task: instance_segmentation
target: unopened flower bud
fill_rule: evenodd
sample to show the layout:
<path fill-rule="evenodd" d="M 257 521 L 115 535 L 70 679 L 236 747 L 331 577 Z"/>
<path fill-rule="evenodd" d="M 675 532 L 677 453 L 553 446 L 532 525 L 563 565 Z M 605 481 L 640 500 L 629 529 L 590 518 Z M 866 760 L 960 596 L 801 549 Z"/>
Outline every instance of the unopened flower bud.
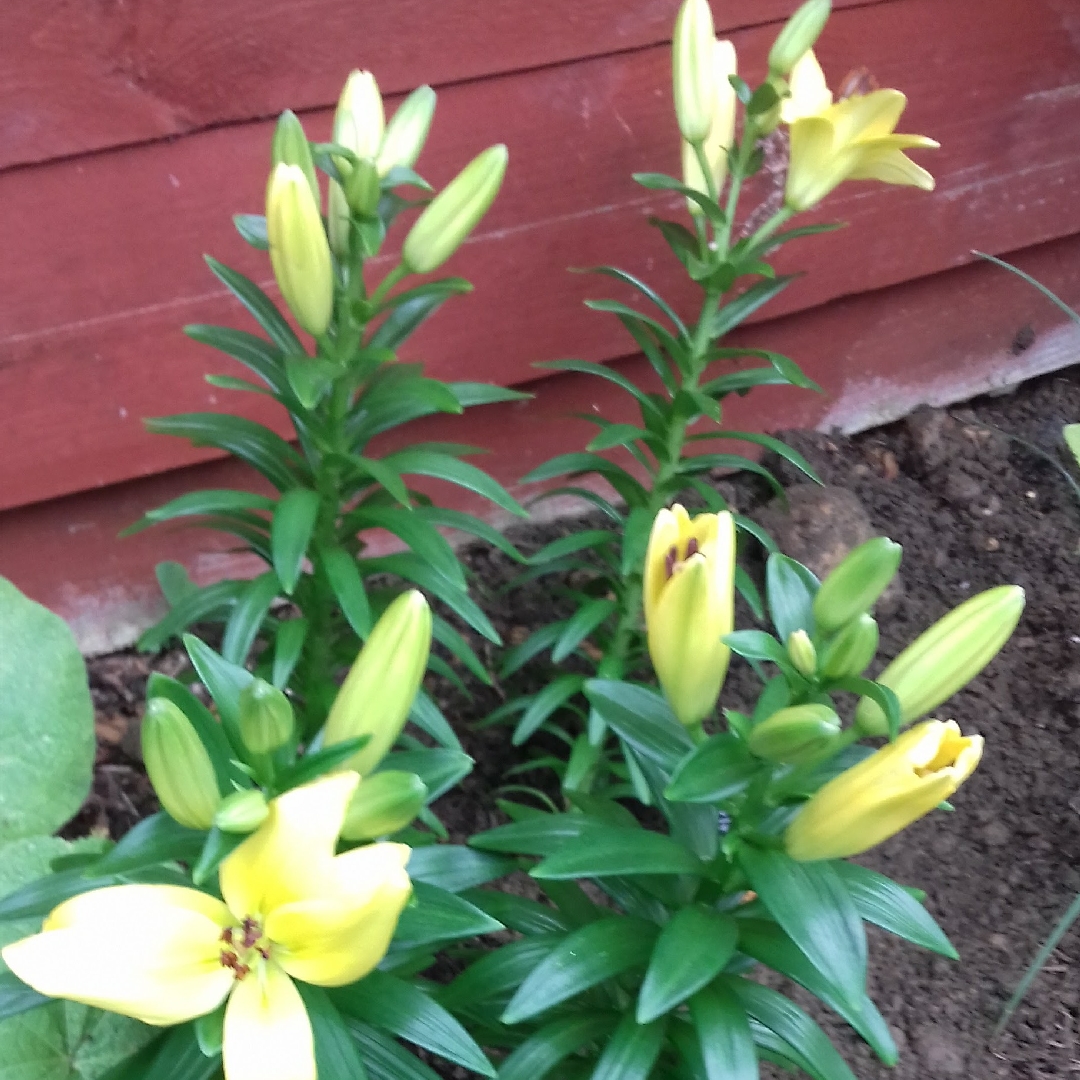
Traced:
<path fill-rule="evenodd" d="M 828 643 L 822 651 L 820 661 L 820 671 L 826 679 L 841 679 L 859 676 L 869 665 L 876 654 L 879 638 L 878 625 L 871 615 L 864 613 L 846 624 Z"/>
<path fill-rule="evenodd" d="M 770 50 L 768 60 L 769 74 L 786 77 L 800 58 L 813 47 L 825 26 L 831 10 L 831 0 L 806 0 L 787 21 Z"/>
<path fill-rule="evenodd" d="M 237 791 L 223 800 L 214 816 L 213 824 L 222 831 L 234 834 L 249 834 L 259 827 L 269 814 L 269 804 L 263 792 L 259 789 L 249 789 L 242 791 Z"/>
<path fill-rule="evenodd" d="M 294 165 L 302 170 L 310 188 L 316 207 L 321 207 L 320 190 L 308 139 L 296 114 L 290 110 L 286 110 L 279 118 L 273 135 L 271 149 L 271 173 L 279 164 Z"/>
<path fill-rule="evenodd" d="M 400 104 L 387 126 L 375 161 L 380 177 L 385 176 L 395 167 L 412 167 L 418 159 L 426 140 L 436 106 L 436 93 L 430 86 L 425 85 L 417 88 Z"/>
<path fill-rule="evenodd" d="M 192 829 L 205 830 L 210 828 L 221 799 L 214 768 L 209 755 L 190 720 L 176 704 L 166 698 L 151 698 L 148 703 L 141 730 L 141 744 L 145 768 L 162 808 L 181 825 Z"/>
<path fill-rule="evenodd" d="M 827 749 L 836 740 L 841 728 L 839 717 L 833 709 L 823 704 L 810 703 L 782 708 L 753 728 L 748 739 L 749 750 L 757 756 L 776 763 L 798 764 L 812 760 Z"/>
<path fill-rule="evenodd" d="M 794 666 L 800 673 L 809 678 L 815 674 L 817 669 L 817 657 L 815 648 L 807 632 L 803 629 L 797 629 L 790 634 L 787 641 L 787 652 Z"/>
<path fill-rule="evenodd" d="M 902 547 L 886 537 L 875 537 L 856 547 L 838 564 L 822 583 L 814 599 L 813 612 L 818 628 L 827 633 L 834 633 L 851 620 L 870 610 L 895 576 L 902 556 Z"/>
<path fill-rule="evenodd" d="M 421 593 L 412 589 L 394 600 L 379 619 L 353 665 L 331 708 L 324 731 L 324 745 L 328 746 L 365 735 L 370 735 L 369 742 L 341 767 L 364 775 L 372 771 L 393 744 L 405 723 L 426 669 L 432 633 L 432 613 Z"/>
<path fill-rule="evenodd" d="M 356 790 L 348 807 L 341 835 L 344 839 L 356 841 L 373 839 L 393 834 L 411 823 L 425 804 L 429 790 L 419 777 L 409 772 L 386 770 L 364 778 Z"/>
<path fill-rule="evenodd" d="M 239 700 L 239 726 L 244 745 L 254 754 L 268 754 L 285 745 L 293 735 L 295 722 L 292 706 L 284 693 L 261 678 L 255 678 L 241 692 Z"/>
<path fill-rule="evenodd" d="M 997 654 L 1012 634 L 1024 608 L 1025 592 L 1018 586 L 1006 585 L 987 590 L 967 600 L 930 627 L 895 658 L 875 680 L 892 690 L 899 702 L 902 726 L 907 724 L 931 711 L 974 678 Z M 855 712 L 855 725 L 867 735 L 885 735 L 888 729 L 884 713 L 876 703 L 864 696 Z"/>
<path fill-rule="evenodd" d="M 275 166 L 268 189 L 266 219 L 271 261 L 276 279 L 286 303 L 302 328 L 314 336 L 322 336 L 330 323 L 333 300 L 333 273 L 330 250 L 317 205 L 300 167 L 282 163 Z"/>
<path fill-rule="evenodd" d="M 715 30 L 708 0 L 684 0 L 676 19 L 672 43 L 672 66 L 675 109 L 679 128 L 683 138 L 690 143 L 702 143 L 709 134 L 712 124 L 718 74 L 714 61 Z"/>
<path fill-rule="evenodd" d="M 374 159 L 378 153 L 383 137 L 385 127 L 383 101 L 374 76 L 368 71 L 353 70 L 349 75 L 342 91 L 335 113 L 333 128 L 333 141 L 349 150 L 359 158 Z"/>
<path fill-rule="evenodd" d="M 404 242 L 401 258 L 406 268 L 415 274 L 431 273 L 447 260 L 466 238 L 484 215 L 499 191 L 508 161 L 508 148 L 500 144 L 488 148 L 471 161 L 428 206 L 413 225 Z"/>

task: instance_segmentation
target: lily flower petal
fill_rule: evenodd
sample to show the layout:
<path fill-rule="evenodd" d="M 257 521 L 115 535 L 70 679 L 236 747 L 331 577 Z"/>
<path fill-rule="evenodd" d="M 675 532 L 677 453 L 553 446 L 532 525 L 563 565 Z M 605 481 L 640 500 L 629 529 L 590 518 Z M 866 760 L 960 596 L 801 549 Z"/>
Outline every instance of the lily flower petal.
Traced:
<path fill-rule="evenodd" d="M 792 69 L 788 80 L 790 95 L 781 102 L 781 119 L 789 125 L 801 118 L 820 114 L 832 104 L 832 95 L 827 85 L 826 78 L 813 50 L 808 50 Z"/>
<path fill-rule="evenodd" d="M 267 963 L 256 977 L 248 977 L 238 983 L 226 1007 L 223 1032 L 223 1061 L 226 1080 L 317 1080 L 312 1028 L 301 996 L 289 977 L 275 963 Z"/>
<path fill-rule="evenodd" d="M 356 772 L 342 772 L 323 777 L 312 783 L 287 792 L 270 803 L 270 812 L 264 823 L 221 864 L 220 887 L 228 907 L 239 917 L 259 914 L 264 916 L 277 907 L 320 894 L 332 881 L 327 878 L 348 805 L 359 782 Z"/>
<path fill-rule="evenodd" d="M 903 93 L 894 89 L 885 88 L 862 95 L 856 95 L 837 102 L 827 113 L 835 128 L 837 144 L 843 144 L 855 141 L 861 142 L 892 134 L 906 106 L 907 100 Z"/>
<path fill-rule="evenodd" d="M 42 932 L 3 948 L 3 961 L 23 981 L 44 995 L 70 1000 L 130 1016 L 153 1025 L 175 1025 L 209 1012 L 218 1006 L 233 985 L 233 975 L 220 964 L 220 933 L 230 914 L 219 901 L 193 890 L 166 886 L 126 885 L 93 891 L 65 902 L 49 917 Z"/>
<path fill-rule="evenodd" d="M 895 185 L 917 187 L 928 191 L 934 189 L 935 181 L 932 174 L 906 156 L 893 140 L 882 139 L 880 147 L 872 145 L 860 151 L 857 163 L 847 177 L 853 180 L 876 180 Z M 921 147 L 936 146 L 933 140 L 922 140 L 914 145 Z M 910 135 L 907 140 L 918 138 Z"/>

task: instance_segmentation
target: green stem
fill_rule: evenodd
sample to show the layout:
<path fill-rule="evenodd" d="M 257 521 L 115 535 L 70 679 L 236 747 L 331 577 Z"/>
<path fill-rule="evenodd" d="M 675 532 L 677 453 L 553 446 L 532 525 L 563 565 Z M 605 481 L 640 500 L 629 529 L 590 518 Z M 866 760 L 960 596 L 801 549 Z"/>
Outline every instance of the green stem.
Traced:
<path fill-rule="evenodd" d="M 400 262 L 383 280 L 376 288 L 370 297 L 370 304 L 376 309 L 392 288 L 397 284 L 407 275 L 408 269 Z"/>
<path fill-rule="evenodd" d="M 743 137 L 731 173 L 731 180 L 725 212 L 725 222 L 717 237 L 718 254 L 725 260 L 730 252 L 732 234 L 737 207 L 746 168 L 757 141 L 755 126 L 748 123 L 743 133 Z"/>

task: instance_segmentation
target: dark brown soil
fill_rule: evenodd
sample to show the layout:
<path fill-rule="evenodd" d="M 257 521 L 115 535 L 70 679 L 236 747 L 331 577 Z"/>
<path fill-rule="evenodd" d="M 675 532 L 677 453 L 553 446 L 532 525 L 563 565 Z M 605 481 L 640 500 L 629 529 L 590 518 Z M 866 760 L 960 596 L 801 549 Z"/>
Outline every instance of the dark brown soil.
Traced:
<path fill-rule="evenodd" d="M 987 738 L 983 764 L 955 799 L 956 813 L 930 816 L 866 857 L 867 864 L 928 893 L 927 903 L 961 952 L 961 963 L 948 962 L 880 933 L 871 933 L 871 990 L 901 1046 L 900 1064 L 887 1071 L 839 1024 L 825 1023 L 862 1080 L 890 1076 L 898 1080 L 1044 1080 L 1080 1075 L 1080 926 L 1058 948 L 1004 1034 L 991 1042 L 993 1023 L 1035 951 L 1080 885 L 1080 503 L 1058 470 L 1002 432 L 1040 446 L 1057 459 L 1062 424 L 1080 419 L 1080 373 L 1045 377 L 1012 394 L 945 411 L 924 410 L 907 421 L 850 439 L 799 432 L 789 438 L 815 465 L 827 485 L 854 493 L 875 530 L 903 544 L 902 585 L 882 613 L 882 655 L 889 658 L 926 626 L 968 596 L 998 583 L 1015 582 L 1027 590 L 1027 611 L 1012 642 L 986 673 L 939 712 Z M 151 665 L 143 658 L 124 653 L 91 663 L 101 745 L 96 790 L 76 824 L 118 834 L 153 806 L 128 725 L 141 709 L 142 686 Z M 446 685 L 433 688 L 477 761 L 476 771 L 437 807 L 457 840 L 499 820 L 495 801 L 506 769 L 537 752 L 510 748 L 507 728 L 467 729 L 503 700 L 501 688 L 476 687 L 470 699 Z M 466 556 L 477 577 L 477 598 L 511 642 L 560 613 L 558 592 L 547 583 L 508 593 L 499 590 L 514 573 L 509 559 L 476 546 Z M 797 512 L 804 527 L 850 499 L 830 489 L 824 495 L 797 493 Z M 739 510 L 756 513 L 764 508 L 764 493 L 751 483 L 724 483 Z M 574 521 L 520 532 L 515 538 L 526 551 L 580 525 Z M 725 690 L 724 704 L 736 705 L 754 691 L 748 671 L 733 670 Z M 813 563 L 815 543 L 770 510 L 772 523 Z M 551 787 L 542 771 L 509 780 Z M 800 480 L 787 466 L 778 469 L 787 485 Z M 153 665 L 171 668 L 180 661 L 167 655 Z"/>

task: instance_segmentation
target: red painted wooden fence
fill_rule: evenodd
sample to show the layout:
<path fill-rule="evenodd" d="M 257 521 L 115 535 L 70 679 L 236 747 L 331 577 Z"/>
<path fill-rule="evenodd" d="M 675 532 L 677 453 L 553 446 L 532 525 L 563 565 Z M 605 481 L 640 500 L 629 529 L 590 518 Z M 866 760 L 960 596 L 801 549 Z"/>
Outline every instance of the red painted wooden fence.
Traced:
<path fill-rule="evenodd" d="M 248 324 L 202 263 L 206 251 L 268 283 L 270 267 L 231 230 L 231 213 L 260 207 L 273 116 L 287 105 L 301 110 L 312 134 L 328 134 L 329 109 L 349 68 L 371 67 L 388 95 L 431 81 L 440 103 L 421 170 L 437 184 L 489 142 L 507 142 L 512 162 L 500 200 L 451 266 L 477 284 L 474 294 L 448 304 L 405 350 L 441 376 L 530 386 L 536 401 L 427 423 L 425 432 L 489 445 L 492 471 L 508 484 L 550 453 L 581 442 L 581 424 L 564 417 L 607 402 L 591 382 L 537 372 L 534 362 L 572 355 L 641 368 L 618 322 L 581 306 L 586 295 L 615 295 L 607 283 L 565 270 L 607 261 L 639 273 L 683 303 L 692 299 L 676 265 L 644 219 L 674 205 L 635 186 L 631 171 L 678 168 L 667 43 L 678 0 L 385 1 L 155 0 L 137 5 L 47 5 L 11 0 L 0 40 L 0 201 L 6 257 L 0 260 L 0 571 L 71 619 L 90 648 L 125 639 L 156 602 L 151 567 L 158 557 L 182 557 L 203 578 L 224 572 L 230 559 L 207 534 L 158 532 L 119 542 L 115 532 L 154 502 L 203 482 L 247 484 L 248 477 L 207 451 L 142 431 L 142 416 L 238 404 L 201 378 L 225 364 L 179 332 L 188 321 Z M 818 216 L 852 226 L 787 248 L 783 268 L 809 270 L 742 337 L 791 354 L 825 387 L 825 396 L 763 390 L 733 406 L 734 419 L 760 427 L 819 422 L 851 427 L 898 415 L 921 399 L 944 400 L 1072 360 L 1077 344 L 1054 311 L 1004 271 L 973 261 L 972 248 L 1011 256 L 1073 302 L 1080 302 L 1080 11 L 1074 0 L 851 0 L 840 2 L 817 51 L 834 82 L 858 65 L 909 95 L 903 128 L 937 137 L 943 149 L 924 159 L 939 181 L 934 194 L 850 184 L 827 201 Z M 726 0 L 715 5 L 716 25 L 735 39 L 744 72 L 760 75 L 769 43 L 795 0 Z M 1035 345 L 1017 355 L 1011 343 L 1027 323 L 1036 329 Z M 250 414 L 280 428 L 281 416 L 256 405 Z"/>

